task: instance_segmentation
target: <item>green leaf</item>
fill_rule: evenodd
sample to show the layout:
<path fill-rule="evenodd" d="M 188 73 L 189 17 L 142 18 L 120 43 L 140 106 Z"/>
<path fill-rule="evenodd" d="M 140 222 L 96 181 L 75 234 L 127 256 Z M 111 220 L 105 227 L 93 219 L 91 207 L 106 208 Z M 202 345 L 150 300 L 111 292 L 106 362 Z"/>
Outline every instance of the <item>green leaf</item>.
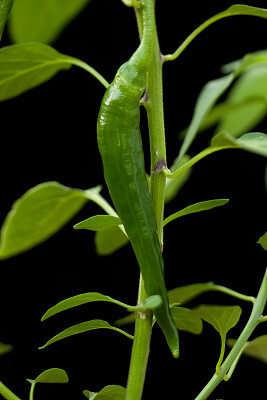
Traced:
<path fill-rule="evenodd" d="M 187 131 L 177 159 L 180 160 L 186 153 L 196 136 L 203 122 L 208 115 L 219 98 L 227 90 L 237 77 L 253 65 L 260 65 L 262 64 L 267 65 L 267 52 L 262 52 L 260 53 L 253 53 L 246 56 L 241 60 L 236 70 L 229 74 L 220 78 L 208 82 L 203 88 L 197 100 L 192 119 Z"/>
<path fill-rule="evenodd" d="M 36 383 L 68 383 L 69 379 L 66 373 L 63 369 L 56 368 L 52 368 L 41 373 L 35 380 L 27 379 L 31 384 L 30 399 L 31 400 L 33 400 L 34 396 L 34 391 Z"/>
<path fill-rule="evenodd" d="M 217 286 L 212 283 L 197 283 L 195 284 L 194 284 L 183 286 L 178 287 L 169 291 L 168 292 L 169 301 L 170 305 L 175 304 L 185 304 L 189 302 L 204 293 L 208 291 L 214 290 L 214 286 Z"/>
<path fill-rule="evenodd" d="M 76 65 L 86 70 L 95 77 L 107 88 L 108 82 L 95 70 L 87 64 L 78 59 L 61 54 L 53 48 L 47 45 L 40 43 L 25 43 L 4 47 L 0 49 L 0 101 L 9 99 L 19 95 L 47 81 L 57 74 L 59 71 L 69 69 L 72 65 Z"/>
<path fill-rule="evenodd" d="M 37 86 L 52 78 L 57 72 L 70 68 L 71 64 L 68 57 L 61 54 L 51 47 L 38 43 L 29 43 L 25 44 L 21 44 L 4 47 L 0 49 L 0 99 L 1 101 L 9 99 Z"/>
<path fill-rule="evenodd" d="M 96 252 L 100 255 L 107 255 L 111 254 L 116 251 L 129 242 L 129 240 L 121 221 L 118 216 L 108 215 L 98 215 L 87 219 L 79 223 L 74 226 L 75 229 L 85 229 L 89 230 L 96 231 L 95 240 Z"/>
<path fill-rule="evenodd" d="M 211 282 L 206 283 L 199 283 L 182 286 L 176 288 L 168 291 L 169 302 L 171 306 L 177 304 L 185 304 L 193 300 L 197 297 L 207 292 L 212 291 L 217 291 L 226 294 L 244 301 L 253 302 L 254 304 L 255 298 L 251 296 L 244 295 L 221 285 L 217 285 Z"/>
<path fill-rule="evenodd" d="M 234 103 L 227 100 L 216 105 L 212 109 L 209 114 L 205 118 L 199 127 L 198 133 L 210 128 L 218 124 L 225 119 L 232 116 L 236 116 L 242 113 L 247 113 L 244 120 L 244 124 L 239 124 L 233 125 L 231 130 L 229 130 L 236 138 L 241 134 L 245 133 L 252 129 L 259 123 L 266 113 L 267 103 L 267 98 L 260 96 L 251 96 L 239 101 Z M 180 133 L 179 136 L 181 139 L 185 136 L 186 130 Z M 247 118 L 251 115 L 252 117 L 254 114 L 254 118 Z M 221 129 L 216 129 L 217 134 Z M 239 118 L 235 118 L 236 122 Z"/>
<path fill-rule="evenodd" d="M 0 356 L 5 354 L 11 351 L 12 351 L 13 348 L 12 345 L 2 343 L 1 341 L 0 344 Z"/>
<path fill-rule="evenodd" d="M 16 0 L 12 11 L 9 26 L 9 31 L 12 41 L 17 42 L 26 42 L 33 41 L 46 43 L 50 43 L 56 39 L 62 31 L 85 7 L 88 4 L 89 0 L 60 0 L 54 1 L 46 0 L 42 0 L 42 7 L 37 0 Z"/>
<path fill-rule="evenodd" d="M 86 397 L 90 400 L 123 400 L 125 399 L 126 389 L 121 386 L 115 385 L 110 385 L 103 388 L 99 393 L 86 391 L 83 392 Z"/>
<path fill-rule="evenodd" d="M 131 313 L 127 315 L 126 316 L 119 319 L 114 322 L 115 326 L 119 326 L 118 327 L 126 325 L 133 324 L 135 322 L 135 318 L 136 314 L 135 313 Z"/>
<path fill-rule="evenodd" d="M 248 133 L 242 136 L 236 140 L 237 145 L 241 148 L 250 152 L 255 153 L 262 156 L 267 157 L 267 135 L 262 133 L 254 132 L 252 133 Z"/>
<path fill-rule="evenodd" d="M 0 40 L 1 40 L 4 29 L 12 7 L 13 1 L 14 0 L 1 0 L 0 7 Z"/>
<path fill-rule="evenodd" d="M 109 228 L 110 227 L 121 225 L 122 223 L 119 217 L 117 217 L 109 215 L 96 215 L 81 222 L 76 224 L 73 229 L 85 229 L 94 231 L 98 231 Z"/>
<path fill-rule="evenodd" d="M 213 326 L 214 329 L 220 334 L 221 340 L 221 351 L 219 360 L 216 366 L 216 373 L 219 373 L 219 369 L 223 359 L 225 350 L 225 346 L 226 336 L 229 330 L 235 326 L 238 322 L 242 311 L 239 306 L 217 306 L 204 305 L 197 307 L 192 310 L 194 314 Z"/>
<path fill-rule="evenodd" d="M 147 309 L 154 309 L 158 307 L 162 302 L 161 297 L 157 295 L 151 296 L 147 298 L 143 305 L 139 306 L 131 306 L 122 302 L 116 300 L 108 296 L 94 292 L 90 292 L 92 293 L 87 293 L 74 296 L 64 300 L 58 303 L 54 306 L 49 309 L 43 316 L 41 320 L 43 321 L 63 311 L 82 305 L 93 302 L 107 302 L 115 304 L 127 309 L 130 311 L 140 311 L 140 310 L 144 311 Z"/>
<path fill-rule="evenodd" d="M 89 229 L 96 230 L 95 241 L 96 250 L 99 255 L 107 255 L 111 254 L 116 251 L 129 242 L 129 240 L 124 228 L 117 214 L 113 208 L 102 198 L 98 194 L 98 198 L 90 199 L 97 203 L 108 215 L 95 216 L 83 221 L 79 224 L 75 225 L 75 229 Z"/>
<path fill-rule="evenodd" d="M 266 78 L 266 52 L 257 52 L 246 55 L 243 59 L 233 62 L 234 68 L 227 68 L 226 73 L 232 72 L 238 76 L 243 71 L 244 73 L 233 84 L 225 101 L 213 106 L 209 112 L 198 126 L 197 132 L 201 132 L 212 127 L 217 124 L 219 124 L 215 132 L 227 131 L 236 137 L 249 131 L 259 124 L 266 114 L 267 103 Z M 187 132 L 187 128 L 179 134 L 179 138 L 183 139 Z M 254 62 L 249 66 L 250 61 Z"/>
<path fill-rule="evenodd" d="M 66 373 L 63 369 L 56 368 L 52 368 L 42 372 L 36 379 L 32 380 L 31 381 L 35 383 L 68 383 L 69 381 L 68 375 Z"/>
<path fill-rule="evenodd" d="M 233 81 L 235 77 L 233 73 L 231 74 L 209 82 L 205 85 L 200 94 L 198 98 L 196 103 L 194 113 L 191 122 L 189 126 L 183 143 L 180 150 L 178 159 L 185 155 L 187 151 L 194 139 L 198 131 L 201 124 L 212 108 L 221 95 L 227 90 Z"/>
<path fill-rule="evenodd" d="M 244 354 L 248 356 L 259 360 L 265 363 L 267 363 L 267 335 L 263 335 L 263 336 L 258 337 L 255 339 L 246 343 L 243 349 L 242 354 Z M 228 347 L 233 347 L 236 342 L 236 340 L 232 339 L 228 339 L 226 344 L 230 346 Z"/>
<path fill-rule="evenodd" d="M 92 321 L 87 321 L 70 327 L 61 332 L 49 340 L 44 346 L 40 347 L 41 350 L 51 344 L 68 337 L 78 334 L 86 332 L 97 329 L 108 329 L 116 331 L 123 334 L 124 335 L 129 338 L 133 339 L 133 336 L 124 331 L 120 329 L 110 325 L 108 322 L 101 320 L 90 320 Z"/>
<path fill-rule="evenodd" d="M 3 224 L 1 231 L 0 252 L 0 259 L 3 259 L 14 256 L 32 248 L 37 245 L 46 240 L 58 231 L 72 218 L 78 213 L 88 200 L 87 192 L 81 190 L 68 188 L 56 182 L 47 182 L 38 185 L 28 191 L 18 200 L 13 205 Z M 98 187 L 90 190 L 94 193 L 98 193 L 100 189 Z"/>
<path fill-rule="evenodd" d="M 267 232 L 262 236 L 260 237 L 257 243 L 261 245 L 264 250 L 267 250 Z"/>
<path fill-rule="evenodd" d="M 240 318 L 241 313 L 242 309 L 238 306 L 218 306 L 206 305 L 202 305 L 197 307 L 192 310 L 194 314 L 198 316 L 205 321 L 213 326 L 216 331 L 222 336 L 225 337 L 228 331 L 235 326 L 238 322 Z"/>
<path fill-rule="evenodd" d="M 132 1 L 133 0 L 121 0 L 126 6 L 131 7 L 133 6 Z"/>
<path fill-rule="evenodd" d="M 180 217 L 194 213 L 210 210 L 216 207 L 218 207 L 226 204 L 230 200 L 226 199 L 214 199 L 216 200 L 212 200 L 200 202 L 189 206 L 177 212 L 166 218 L 163 222 L 163 226 L 164 226 L 170 222 Z"/>
<path fill-rule="evenodd" d="M 237 137 L 244 133 L 248 132 L 260 123 L 266 115 L 267 107 L 267 66 L 257 66 L 250 69 L 237 80 L 229 93 L 226 101 L 232 105 L 236 105 L 239 107 L 234 107 L 222 117 L 217 128 L 217 132 L 226 131 Z"/>
<path fill-rule="evenodd" d="M 49 309 L 43 316 L 41 320 L 43 321 L 63 311 L 85 304 L 92 302 L 101 301 L 113 303 L 118 305 L 122 305 L 127 308 L 128 306 L 123 303 L 120 302 L 111 298 L 111 297 L 98 293 L 84 293 L 86 294 L 82 294 L 71 297 L 62 301 L 58 303 L 54 306 Z"/>
<path fill-rule="evenodd" d="M 267 157 L 267 135 L 262 133 L 256 132 L 248 133 L 243 135 L 237 139 L 232 136 L 226 132 L 221 132 L 212 139 L 211 146 L 207 148 L 195 156 L 182 166 L 176 170 L 170 173 L 163 171 L 165 175 L 170 178 L 175 178 L 185 171 L 186 169 L 190 168 L 199 161 L 205 157 L 218 151 L 229 149 L 240 149 L 254 153 L 262 156 Z"/>
<path fill-rule="evenodd" d="M 195 315 L 190 309 L 179 307 L 173 307 L 171 310 L 172 315 L 177 328 L 179 330 L 187 331 L 194 334 L 199 334 L 201 333 L 203 328 L 203 324 L 201 318 Z"/>
<path fill-rule="evenodd" d="M 96 252 L 100 255 L 104 256 L 109 255 L 113 253 L 129 243 L 129 239 L 128 238 L 122 231 L 119 227 L 114 226 L 109 228 L 96 232 L 95 239 Z"/>
<path fill-rule="evenodd" d="M 252 152 L 258 154 L 262 156 L 267 157 L 267 134 L 257 132 L 247 133 L 239 138 L 237 139 L 225 132 L 221 132 L 212 139 L 211 145 L 216 151 L 221 148 L 225 149 L 229 148 L 230 149 L 238 148 Z"/>
<path fill-rule="evenodd" d="M 141 306 L 135 306 L 135 308 L 141 310 L 142 308 L 147 309 L 153 310 L 157 308 L 162 304 L 162 300 L 161 296 L 157 295 L 154 295 L 147 297 Z M 130 310 L 129 307 L 128 309 Z"/>
<path fill-rule="evenodd" d="M 253 133 L 248 133 L 241 136 L 240 138 L 236 139 L 230 135 L 226 133 L 222 133 L 215 136 L 212 141 L 211 146 L 216 150 L 220 148 L 225 148 L 223 149 L 232 148 L 239 148 L 262 156 L 267 157 L 267 135 L 262 133 L 256 132 L 251 132 Z"/>

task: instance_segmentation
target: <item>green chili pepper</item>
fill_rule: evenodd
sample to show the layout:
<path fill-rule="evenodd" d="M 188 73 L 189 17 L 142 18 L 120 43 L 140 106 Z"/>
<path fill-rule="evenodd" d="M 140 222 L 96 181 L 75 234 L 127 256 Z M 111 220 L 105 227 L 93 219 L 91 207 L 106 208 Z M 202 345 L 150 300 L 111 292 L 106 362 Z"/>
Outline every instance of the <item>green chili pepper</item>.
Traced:
<path fill-rule="evenodd" d="M 165 335 L 168 344 L 174 357 L 179 357 L 179 347 L 178 332 L 171 315 L 163 273 L 164 265 L 157 233 L 157 224 L 149 192 L 145 173 L 143 149 L 139 125 L 140 121 L 140 100 L 146 86 L 146 75 L 149 63 L 151 62 L 154 38 L 154 19 L 153 0 L 142 0 L 143 22 L 143 36 L 140 45 L 129 61 L 120 67 L 113 81 L 108 88 L 102 101 L 98 118 L 97 130 L 98 144 L 102 159 L 105 179 L 113 202 L 127 232 L 137 259 L 145 284 L 147 295 L 160 295 L 163 301 L 162 305 L 154 311 L 157 321 Z"/>
<path fill-rule="evenodd" d="M 8 17 L 13 3 L 13 0 L 1 0 L 0 3 L 0 40 L 2 37 L 3 31 Z"/>

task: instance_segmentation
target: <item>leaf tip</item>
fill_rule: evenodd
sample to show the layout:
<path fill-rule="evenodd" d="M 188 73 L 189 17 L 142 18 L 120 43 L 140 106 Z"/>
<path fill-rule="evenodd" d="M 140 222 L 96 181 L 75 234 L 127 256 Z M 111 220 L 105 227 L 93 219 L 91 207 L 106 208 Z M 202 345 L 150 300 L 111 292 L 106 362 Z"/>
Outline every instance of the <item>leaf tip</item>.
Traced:
<path fill-rule="evenodd" d="M 173 349 L 172 352 L 173 357 L 176 359 L 179 357 L 179 352 L 180 354 L 179 349 Z"/>

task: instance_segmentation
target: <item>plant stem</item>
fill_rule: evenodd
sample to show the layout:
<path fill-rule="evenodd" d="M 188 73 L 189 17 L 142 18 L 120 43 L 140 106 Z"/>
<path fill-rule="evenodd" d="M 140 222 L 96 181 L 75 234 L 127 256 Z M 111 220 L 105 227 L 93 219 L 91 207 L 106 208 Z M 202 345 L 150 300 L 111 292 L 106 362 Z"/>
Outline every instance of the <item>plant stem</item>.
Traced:
<path fill-rule="evenodd" d="M 166 180 L 165 176 L 161 170 L 161 166 L 166 166 L 166 157 L 165 136 L 163 110 L 162 70 L 162 64 L 156 28 L 155 31 L 154 48 L 152 61 L 149 67 L 148 73 L 147 96 L 145 103 L 147 113 L 150 141 L 151 163 L 151 171 L 150 192 L 157 222 L 159 241 L 163 244 L 163 229 L 162 225 L 163 221 L 164 199 L 165 184 Z M 142 397 L 144 383 L 149 354 L 153 318 L 152 314 L 137 314 L 136 319 L 134 340 L 129 373 L 125 400 L 140 400 Z M 140 276 L 138 303 L 142 303 L 147 297 L 142 276 Z M 140 36 L 142 36 L 142 13 L 140 9 L 136 9 L 136 15 L 138 28 Z"/>
<path fill-rule="evenodd" d="M 227 374 L 229 370 L 236 360 L 236 358 L 240 357 L 240 352 L 244 347 L 247 341 L 254 330 L 261 321 L 261 315 L 264 309 L 266 303 L 267 297 L 267 268 L 258 294 L 256 299 L 249 319 L 241 334 L 227 357 L 222 365 L 221 365 L 219 374 L 215 373 L 214 375 L 208 383 L 196 398 L 195 400 L 204 400 L 208 398 L 208 397 L 218 385 L 222 380 L 227 379 Z"/>
<path fill-rule="evenodd" d="M 1 396 L 6 399 L 9 400 L 20 400 L 19 397 L 18 397 L 12 392 L 1 382 L 0 383 L 0 396 Z"/>
<path fill-rule="evenodd" d="M 155 31 L 155 41 L 154 52 L 152 62 L 148 72 L 148 83 L 146 108 L 147 112 L 150 141 L 151 167 L 150 191 L 152 202 L 156 216 L 158 231 L 158 236 L 163 249 L 163 226 L 164 204 L 164 199 L 166 180 L 163 170 L 167 167 L 166 155 L 165 132 L 164 122 L 163 99 L 162 68 L 162 63 L 157 34 Z"/>
<path fill-rule="evenodd" d="M 127 385 L 125 400 L 139 400 L 142 396 L 149 354 L 152 329 L 152 320 L 153 316 L 152 313 L 137 313 L 135 323 L 135 331 L 130 366 Z M 140 275 L 139 289 L 138 300 L 138 304 L 142 304 L 142 303 L 147 297 L 142 276 Z"/>

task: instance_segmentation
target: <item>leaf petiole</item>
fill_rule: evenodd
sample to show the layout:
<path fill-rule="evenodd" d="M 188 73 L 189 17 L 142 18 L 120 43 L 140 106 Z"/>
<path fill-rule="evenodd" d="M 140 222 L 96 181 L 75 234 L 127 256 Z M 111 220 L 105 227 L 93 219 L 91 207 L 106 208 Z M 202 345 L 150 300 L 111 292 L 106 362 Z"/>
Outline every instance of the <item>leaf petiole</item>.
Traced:
<path fill-rule="evenodd" d="M 164 55 L 163 60 L 164 62 L 173 60 L 177 59 L 180 55 L 186 48 L 201 32 L 214 23 L 224 18 L 232 16 L 243 15 L 248 15 L 255 16 L 263 18 L 267 18 L 267 10 L 265 9 L 254 7 L 236 4 L 237 5 L 233 5 L 224 11 L 217 14 L 207 20 L 192 32 L 178 48 L 173 54 Z"/>

